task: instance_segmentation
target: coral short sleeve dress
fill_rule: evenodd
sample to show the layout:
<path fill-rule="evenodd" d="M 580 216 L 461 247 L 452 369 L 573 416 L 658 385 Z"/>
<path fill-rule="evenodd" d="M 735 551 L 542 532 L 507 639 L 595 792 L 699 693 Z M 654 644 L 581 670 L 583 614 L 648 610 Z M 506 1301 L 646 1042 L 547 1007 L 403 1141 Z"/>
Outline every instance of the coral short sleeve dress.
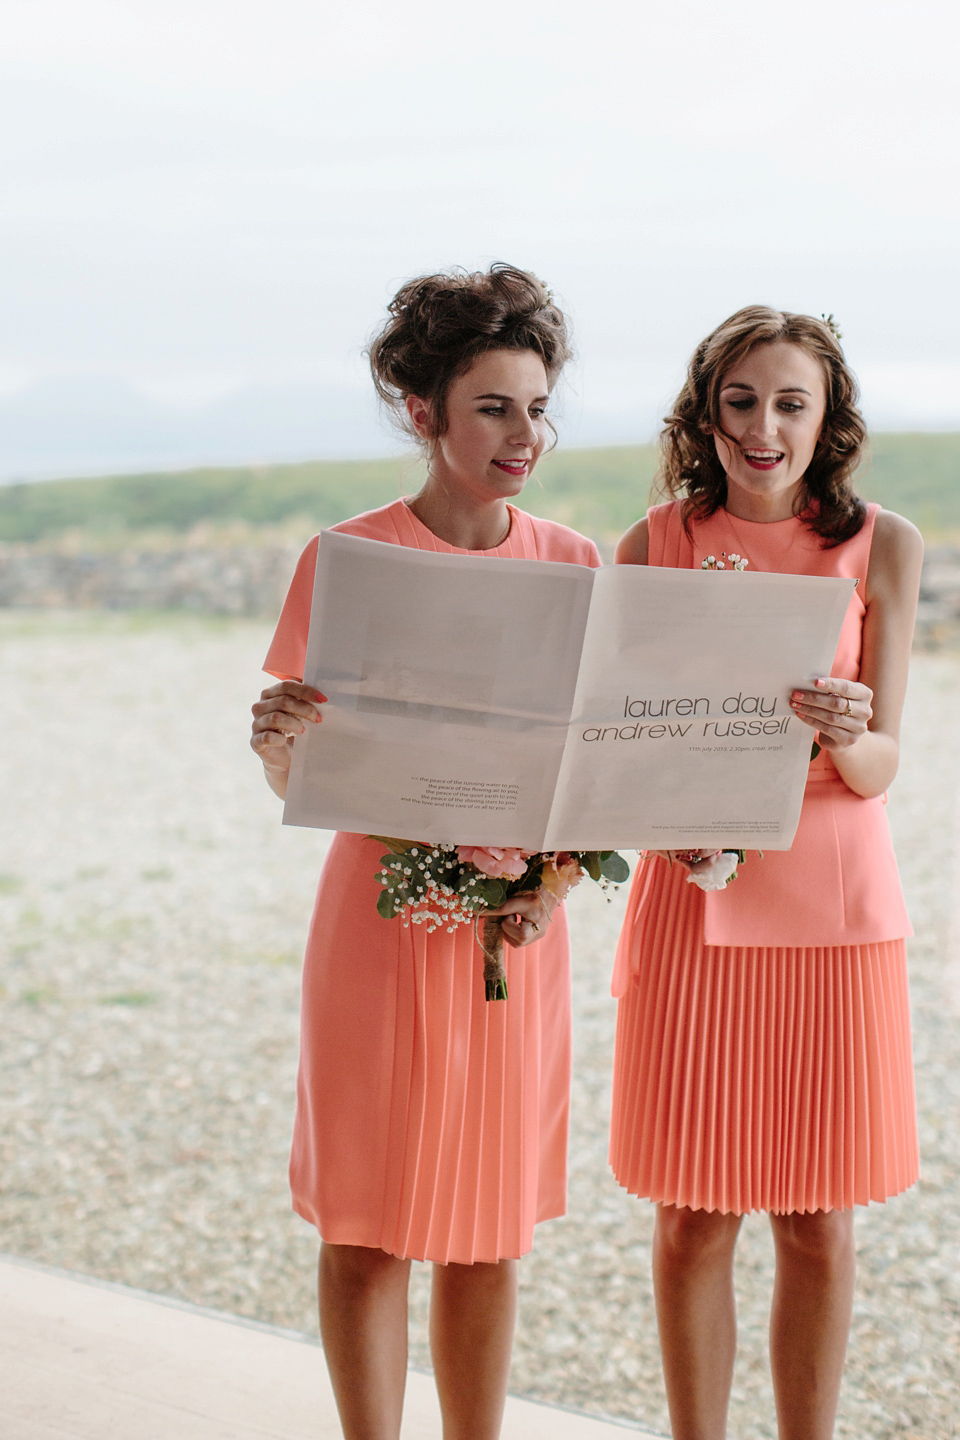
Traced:
<path fill-rule="evenodd" d="M 381 844 L 362 835 L 337 833 L 322 871 L 306 948 L 303 979 L 301 1047 L 290 1171 L 293 1206 L 328 1242 L 378 1248 L 396 1256 L 462 1264 L 520 1256 L 532 1247 L 534 1223 L 564 1213 L 570 1067 L 569 953 L 565 915 L 557 913 L 544 939 L 518 951 L 505 947 L 509 1001 L 485 1002 L 480 951 L 469 927 L 433 932 L 380 918 L 376 910 Z M 566 528 L 513 509 L 508 537 L 496 550 L 464 553 L 436 538 L 402 500 L 334 527 L 342 532 L 425 550 L 600 565 L 594 543 Z M 300 558 L 264 668 L 279 678 L 302 678 L 317 550 L 314 539 Z"/>
<path fill-rule="evenodd" d="M 613 987 L 619 999 L 610 1159 L 617 1180 L 631 1192 L 670 1205 L 734 1213 L 762 1210 L 783 1213 L 838 1209 L 885 1199 L 913 1184 L 919 1171 L 905 948 L 909 928 L 882 798 L 862 799 L 846 786 L 825 750 L 811 764 L 798 833 L 790 852 L 749 853 L 735 881 L 723 891 L 705 894 L 687 881 L 684 868 L 650 856 L 637 869 L 620 940 Z M 797 517 L 769 524 L 743 521 L 722 510 L 684 531 L 679 501 L 649 511 L 649 564 L 698 569 L 706 555 L 740 554 L 752 570 L 866 577 L 877 507 L 871 505 L 860 533 L 831 550 Z M 832 674 L 858 679 L 864 609 L 859 587 L 849 602 Z"/>

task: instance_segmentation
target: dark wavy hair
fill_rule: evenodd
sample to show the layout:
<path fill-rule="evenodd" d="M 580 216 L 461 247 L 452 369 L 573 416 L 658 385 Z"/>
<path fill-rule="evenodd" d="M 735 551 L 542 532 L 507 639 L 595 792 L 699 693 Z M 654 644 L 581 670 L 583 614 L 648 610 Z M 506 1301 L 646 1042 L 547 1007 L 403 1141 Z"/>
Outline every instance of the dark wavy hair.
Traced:
<path fill-rule="evenodd" d="M 710 516 L 726 502 L 727 478 L 715 448 L 712 430 L 724 434 L 720 420 L 719 394 L 726 374 L 755 346 L 781 341 L 796 344 L 821 363 L 826 381 L 826 409 L 822 430 L 796 502 L 796 511 L 829 549 L 856 535 L 864 522 L 867 508 L 851 487 L 868 435 L 858 407 L 859 392 L 836 335 L 825 320 L 761 306 L 748 306 L 724 321 L 697 348 L 689 364 L 686 380 L 660 435 L 661 463 L 657 479 L 662 491 L 674 497 L 683 497 L 683 524 Z"/>
<path fill-rule="evenodd" d="M 459 270 L 419 277 L 404 284 L 389 304 L 389 319 L 367 348 L 375 387 L 384 405 L 402 431 L 416 439 L 404 405 L 411 394 L 429 403 L 434 439 L 444 434 L 447 424 L 446 399 L 452 382 L 467 371 L 480 354 L 496 349 L 531 350 L 542 358 L 551 390 L 571 352 L 567 322 L 545 285 L 533 274 L 503 263 L 494 263 L 487 272 L 469 273 Z"/>

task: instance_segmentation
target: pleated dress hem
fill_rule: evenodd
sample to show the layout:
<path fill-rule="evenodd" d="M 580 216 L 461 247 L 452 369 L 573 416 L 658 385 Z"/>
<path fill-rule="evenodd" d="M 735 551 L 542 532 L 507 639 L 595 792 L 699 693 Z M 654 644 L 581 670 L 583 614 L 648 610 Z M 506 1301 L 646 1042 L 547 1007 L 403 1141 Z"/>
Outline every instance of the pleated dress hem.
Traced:
<path fill-rule="evenodd" d="M 778 1215 L 826 1213 L 866 1208 L 872 1205 L 884 1204 L 909 1190 L 920 1179 L 919 1171 L 913 1179 L 905 1182 L 897 1189 L 863 1198 L 856 1198 L 851 1205 L 827 1204 L 813 1207 L 797 1206 L 781 1207 L 757 1205 L 744 1209 L 729 1208 L 718 1205 L 710 1206 L 696 1203 L 692 1200 L 649 1192 L 645 1189 L 636 1189 L 618 1179 L 616 1173 L 612 1171 L 615 1180 L 626 1193 L 636 1198 L 658 1204 L 722 1214 L 730 1214 L 744 1216 L 755 1214 L 765 1214 Z"/>
<path fill-rule="evenodd" d="M 628 1193 L 660 1203 L 723 1213 L 810 1213 L 882 1202 L 908 1189 L 920 1175 L 904 940 L 845 946 L 767 949 L 703 944 L 703 894 L 688 884 L 682 869 L 651 858 L 637 872 L 618 956 L 619 996 L 610 1157 L 614 1177 Z"/>
<path fill-rule="evenodd" d="M 469 1254 L 453 1253 L 436 1253 L 431 1246 L 399 1246 L 387 1236 L 376 1237 L 367 1227 L 346 1222 L 338 1225 L 323 1223 L 306 1209 L 294 1203 L 292 1207 L 294 1213 L 315 1228 L 324 1243 L 375 1249 L 399 1259 L 438 1264 L 454 1264 L 495 1263 L 508 1259 L 520 1260 L 533 1250 L 534 1238 L 532 1233 L 527 1244 L 517 1247 L 505 1246 L 494 1253 L 473 1252 Z M 535 1225 L 562 1217 L 567 1211 L 563 1208 L 538 1216 Z"/>

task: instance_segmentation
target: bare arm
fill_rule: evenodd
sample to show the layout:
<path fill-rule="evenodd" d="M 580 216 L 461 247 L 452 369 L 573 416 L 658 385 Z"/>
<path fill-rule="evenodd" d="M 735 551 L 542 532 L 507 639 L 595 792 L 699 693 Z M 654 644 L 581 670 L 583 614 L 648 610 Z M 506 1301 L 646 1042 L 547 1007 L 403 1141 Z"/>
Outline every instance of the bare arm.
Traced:
<path fill-rule="evenodd" d="M 827 748 L 839 773 L 853 791 L 867 799 L 882 794 L 892 782 L 898 769 L 900 730 L 923 555 L 922 536 L 907 520 L 883 510 L 877 518 L 866 585 L 860 682 L 829 678 L 818 682 L 816 691 L 794 691 L 794 713 L 819 732 L 820 743 Z"/>
<path fill-rule="evenodd" d="M 312 687 L 290 679 L 264 690 L 252 709 L 254 719 L 250 743 L 253 750 L 261 759 L 268 784 L 280 798 L 285 798 L 291 760 L 294 736 L 305 732 L 307 723 L 320 723 L 322 717 L 319 706 L 328 698 Z"/>

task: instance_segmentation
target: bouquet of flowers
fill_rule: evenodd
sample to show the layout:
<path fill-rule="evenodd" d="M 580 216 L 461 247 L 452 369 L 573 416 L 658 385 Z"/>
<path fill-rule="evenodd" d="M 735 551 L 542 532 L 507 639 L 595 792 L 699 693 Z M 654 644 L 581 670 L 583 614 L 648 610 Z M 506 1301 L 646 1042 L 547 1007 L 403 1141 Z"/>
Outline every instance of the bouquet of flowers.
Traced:
<path fill-rule="evenodd" d="M 617 851 L 565 851 L 532 853 L 516 848 L 440 845 L 373 835 L 389 849 L 375 878 L 382 887 L 377 903 L 378 912 L 385 920 L 401 916 L 404 924 L 426 924 L 429 933 L 443 926 L 452 934 L 458 925 L 474 924 L 484 956 L 484 982 L 487 1001 L 508 998 L 503 959 L 502 917 L 484 917 L 486 911 L 499 908 L 513 897 L 534 892 L 543 887 L 561 901 L 586 873 L 604 888 L 621 883 L 629 877 L 629 867 Z"/>

